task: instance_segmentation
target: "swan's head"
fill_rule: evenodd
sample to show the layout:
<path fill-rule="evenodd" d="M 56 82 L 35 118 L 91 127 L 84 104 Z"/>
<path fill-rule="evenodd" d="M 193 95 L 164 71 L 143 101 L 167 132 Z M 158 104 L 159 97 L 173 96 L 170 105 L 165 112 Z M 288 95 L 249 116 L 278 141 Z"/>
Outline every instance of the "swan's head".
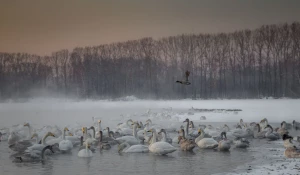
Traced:
<path fill-rule="evenodd" d="M 201 134 L 202 130 L 200 129 L 198 129 L 198 134 Z"/>
<path fill-rule="evenodd" d="M 30 126 L 29 122 L 25 122 L 24 124 L 24 128 L 25 126 L 29 127 Z"/>
<path fill-rule="evenodd" d="M 187 117 L 185 121 L 182 122 L 184 123 L 185 122 L 189 123 L 189 119 Z"/>
<path fill-rule="evenodd" d="M 98 123 L 101 123 L 101 120 L 98 120 Z"/>
<path fill-rule="evenodd" d="M 240 123 L 243 123 L 243 119 L 240 119 Z"/>
<path fill-rule="evenodd" d="M 49 132 L 45 135 L 55 137 L 55 135 L 53 133 Z"/>
<path fill-rule="evenodd" d="M 66 127 L 65 126 L 64 131 L 68 131 L 70 130 Z"/>
<path fill-rule="evenodd" d="M 38 134 L 37 133 L 33 133 L 35 134 L 32 134 L 31 139 L 36 138 L 34 137 L 38 138 Z"/>
<path fill-rule="evenodd" d="M 282 139 L 285 140 L 289 139 L 293 139 L 293 137 L 292 137 L 287 134 L 283 134 Z"/>
<path fill-rule="evenodd" d="M 87 128 L 86 127 L 82 127 L 82 130 L 83 134 L 87 133 Z"/>

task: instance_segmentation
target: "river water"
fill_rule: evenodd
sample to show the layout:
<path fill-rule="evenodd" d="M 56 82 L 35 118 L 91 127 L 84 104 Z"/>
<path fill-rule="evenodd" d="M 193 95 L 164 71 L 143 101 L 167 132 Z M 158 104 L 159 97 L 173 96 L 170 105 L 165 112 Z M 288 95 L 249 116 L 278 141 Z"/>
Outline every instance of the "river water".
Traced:
<path fill-rule="evenodd" d="M 110 126 L 112 129 L 118 123 L 122 122 L 129 118 L 136 120 L 144 121 L 151 118 L 154 123 L 178 128 L 186 117 L 195 121 L 195 125 L 202 124 L 211 124 L 214 126 L 220 126 L 227 122 L 231 126 L 242 118 L 245 122 L 258 121 L 265 117 L 271 122 L 277 123 L 283 120 L 290 122 L 298 117 L 299 111 L 299 104 L 300 100 L 217 100 L 195 101 L 190 100 L 178 101 L 136 101 L 122 102 L 100 101 L 90 101 L 80 102 L 49 100 L 38 100 L 25 103 L 4 103 L 0 104 L 0 114 L 1 120 L 0 127 L 9 127 L 14 124 L 21 124 L 25 121 L 30 121 L 34 127 L 38 128 L 44 125 L 57 125 L 61 127 L 67 126 L 80 125 L 87 126 L 91 125 L 93 116 L 101 118 L 103 123 L 101 127 Z M 160 156 L 149 153 L 119 154 L 117 150 L 117 146 L 113 146 L 111 150 L 96 150 L 92 158 L 77 158 L 78 148 L 74 148 L 71 154 L 56 154 L 49 157 L 45 162 L 27 163 L 13 163 L 10 156 L 13 152 L 8 147 L 7 142 L 3 141 L 0 144 L 0 175 L 12 175 L 16 174 L 29 175 L 84 175 L 101 174 L 105 175 L 132 174 L 162 174 L 166 175 L 183 174 L 187 175 L 191 174 L 212 174 L 230 172 L 239 167 L 255 160 L 253 152 L 246 149 L 237 149 L 232 147 L 229 152 L 220 152 L 216 150 L 203 150 L 195 148 L 193 152 L 184 152 L 179 149 L 172 153 L 165 156 Z M 218 112 L 194 113 L 189 110 L 192 106 L 194 108 L 217 109 L 241 109 L 242 111 L 236 113 L 232 112 Z M 251 147 L 258 147 L 262 146 L 266 143 L 255 140 L 251 142 Z M 203 121 L 199 120 L 201 116 L 206 116 L 207 120 Z M 176 133 L 169 133 L 172 138 Z M 175 143 L 174 147 L 179 147 Z"/>

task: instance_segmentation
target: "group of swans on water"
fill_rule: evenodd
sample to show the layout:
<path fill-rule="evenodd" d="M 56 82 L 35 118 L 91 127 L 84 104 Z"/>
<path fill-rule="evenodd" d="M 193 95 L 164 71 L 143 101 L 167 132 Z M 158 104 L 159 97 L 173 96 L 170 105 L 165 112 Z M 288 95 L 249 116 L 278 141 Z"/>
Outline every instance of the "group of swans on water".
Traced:
<path fill-rule="evenodd" d="M 300 158 L 300 154 L 299 147 L 300 137 L 291 137 L 288 130 L 295 128 L 299 123 L 295 121 L 290 125 L 284 121 L 281 123 L 281 127 L 273 129 L 266 118 L 263 119 L 259 122 L 246 123 L 241 119 L 239 123 L 231 128 L 226 123 L 224 126 L 215 128 L 210 125 L 199 125 L 197 129 L 192 122 L 188 118 L 182 122 L 187 124 L 177 129 L 178 135 L 173 138 L 169 138 L 169 134 L 172 130 L 169 131 L 165 129 L 166 126 L 154 124 L 149 118 L 144 126 L 142 122 L 134 121 L 130 119 L 123 123 L 117 124 L 116 128 L 112 130 L 108 127 L 102 129 L 101 124 L 101 119 L 96 122 L 94 117 L 93 122 L 90 127 L 79 127 L 70 129 L 66 126 L 62 130 L 55 126 L 54 127 L 48 126 L 38 129 L 33 130 L 31 125 L 28 121 L 22 125 L 17 125 L 15 130 L 11 131 L 9 135 L 0 132 L 0 137 L 2 141 L 7 141 L 9 147 L 13 152 L 14 162 L 19 162 L 43 160 L 45 156 L 60 153 L 67 153 L 72 151 L 74 147 L 79 147 L 77 157 L 92 157 L 96 149 L 107 150 L 116 144 L 120 153 L 145 153 L 150 152 L 156 154 L 163 155 L 171 153 L 176 151 L 178 146 L 183 151 L 192 151 L 196 146 L 200 149 L 216 149 L 220 151 L 229 151 L 233 144 L 236 148 L 245 148 L 249 147 L 251 139 L 266 139 L 270 141 L 283 139 L 285 150 L 284 155 L 289 158 Z M 29 132 L 25 134 L 24 130 L 20 130 L 21 127 L 27 127 Z"/>

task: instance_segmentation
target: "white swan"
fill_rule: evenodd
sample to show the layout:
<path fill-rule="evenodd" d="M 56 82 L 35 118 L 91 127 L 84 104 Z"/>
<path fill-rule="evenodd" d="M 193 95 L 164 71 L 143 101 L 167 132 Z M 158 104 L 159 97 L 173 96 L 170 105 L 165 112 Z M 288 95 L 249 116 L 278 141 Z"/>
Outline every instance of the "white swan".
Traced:
<path fill-rule="evenodd" d="M 177 150 L 175 147 L 170 144 L 166 142 L 156 142 L 156 138 L 157 136 L 156 131 L 155 129 L 152 129 L 148 131 L 153 133 L 153 138 L 151 144 L 150 143 L 149 148 L 150 152 L 161 155 L 165 155 L 166 154 L 171 153 Z"/>
<path fill-rule="evenodd" d="M 96 135 L 95 137 L 97 140 L 100 136 L 100 131 L 102 131 L 101 122 L 101 120 L 98 120 L 98 125 Z"/>
<path fill-rule="evenodd" d="M 273 133 L 273 129 L 272 126 L 268 125 L 265 127 L 268 129 L 266 134 L 265 135 L 266 138 L 272 141 L 274 140 L 278 140 L 280 137 L 279 133 Z"/>
<path fill-rule="evenodd" d="M 29 147 L 25 150 L 25 154 L 26 153 L 30 154 L 31 157 L 39 157 L 41 152 L 45 146 L 45 142 L 46 138 L 50 136 L 54 137 L 56 136 L 52 133 L 50 132 L 48 132 L 43 138 L 41 142 L 41 144 L 35 144 Z M 46 154 L 50 153 L 51 152 L 47 151 Z"/>
<path fill-rule="evenodd" d="M 118 152 L 129 153 L 145 153 L 149 152 L 149 150 L 148 146 L 142 145 L 133 145 L 131 146 L 127 143 L 125 142 L 119 145 L 118 146 Z"/>
<path fill-rule="evenodd" d="M 124 136 L 114 139 L 120 144 L 126 142 L 130 145 L 136 145 L 140 143 L 140 140 L 138 139 L 136 130 L 139 125 L 138 123 L 131 124 L 133 125 L 133 136 Z"/>
<path fill-rule="evenodd" d="M 236 148 L 245 148 L 249 147 L 249 143 L 250 144 L 248 140 L 244 138 L 238 138 L 233 141 L 233 142 Z"/>
<path fill-rule="evenodd" d="M 35 144 L 27 148 L 28 149 L 24 152 L 29 152 L 37 150 L 35 151 L 42 151 L 45 146 L 45 142 L 46 138 L 50 136 L 55 137 L 55 135 L 53 133 L 49 132 L 43 137 L 41 144 Z"/>
<path fill-rule="evenodd" d="M 78 153 L 78 155 L 77 153 L 78 157 L 82 157 L 86 158 L 89 157 L 93 157 L 93 153 L 92 152 L 89 148 L 89 146 L 90 145 L 86 144 L 86 148 L 85 149 L 81 149 Z"/>
<path fill-rule="evenodd" d="M 127 120 L 125 123 L 123 123 L 120 124 L 116 127 L 121 129 L 126 128 L 131 128 L 131 124 L 133 123 L 132 119 Z M 131 122 L 131 123 L 130 124 L 130 122 Z"/>
<path fill-rule="evenodd" d="M 66 140 L 65 135 L 66 131 L 69 131 L 67 127 L 65 127 L 63 131 L 63 140 L 59 142 L 59 147 L 60 151 L 67 152 L 71 151 L 73 147 L 73 145 L 71 141 L 70 140 Z"/>
<path fill-rule="evenodd" d="M 200 148 L 205 149 L 213 149 L 217 147 L 218 147 L 218 142 L 211 138 L 201 138 L 198 142 L 198 138 L 196 143 Z M 200 134 L 199 138 L 202 134 L 203 137 L 202 132 L 204 133 L 200 128 L 199 130 L 199 134 Z"/>

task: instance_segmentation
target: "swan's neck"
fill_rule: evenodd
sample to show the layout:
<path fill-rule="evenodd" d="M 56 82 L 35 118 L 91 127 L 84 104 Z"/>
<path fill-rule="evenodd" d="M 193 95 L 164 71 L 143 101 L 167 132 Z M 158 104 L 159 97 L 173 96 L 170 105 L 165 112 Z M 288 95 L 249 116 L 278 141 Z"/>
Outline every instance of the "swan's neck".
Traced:
<path fill-rule="evenodd" d="M 95 136 L 95 130 L 96 129 L 92 128 L 92 132 L 93 132 L 92 137 L 94 140 Z"/>
<path fill-rule="evenodd" d="M 86 151 L 88 151 L 88 144 L 86 144 Z"/>
<path fill-rule="evenodd" d="M 282 126 L 283 129 L 287 128 L 286 127 L 286 123 L 283 123 Z"/>
<path fill-rule="evenodd" d="M 63 134 L 63 140 L 65 140 L 65 133 L 66 131 L 64 129 Z"/>
<path fill-rule="evenodd" d="M 101 124 L 102 123 L 98 122 L 98 132 L 102 131 Z"/>
<path fill-rule="evenodd" d="M 151 144 L 155 143 L 156 142 L 157 134 L 156 136 L 156 131 L 153 131 L 153 134 Z"/>
<path fill-rule="evenodd" d="M 185 131 L 181 133 L 184 135 L 182 135 L 184 139 L 185 137 Z"/>
<path fill-rule="evenodd" d="M 191 127 L 194 128 L 194 125 L 192 121 L 191 123 Z"/>
<path fill-rule="evenodd" d="M 48 136 L 49 135 L 45 135 L 42 140 L 42 145 L 45 145 L 45 141 Z"/>
<path fill-rule="evenodd" d="M 50 148 L 46 147 L 44 148 L 43 149 L 41 153 L 41 159 L 44 160 L 45 156 L 45 151 Z"/>
<path fill-rule="evenodd" d="M 110 136 L 110 128 L 108 126 L 107 130 L 107 134 L 109 138 Z"/>
<path fill-rule="evenodd" d="M 185 134 L 188 135 L 189 123 L 189 121 L 187 121 L 186 130 L 185 129 Z"/>
<path fill-rule="evenodd" d="M 102 142 L 102 138 L 103 134 L 104 133 L 100 132 L 100 138 L 99 136 L 100 142 Z"/>
<path fill-rule="evenodd" d="M 123 143 L 126 144 L 126 148 L 122 151 L 125 151 L 129 149 L 130 145 L 126 142 Z"/>
<path fill-rule="evenodd" d="M 133 135 L 136 139 L 137 138 L 137 134 L 136 127 L 138 126 L 134 125 L 133 128 Z"/>
<path fill-rule="evenodd" d="M 28 129 L 29 133 L 28 138 L 30 139 L 32 134 L 30 133 L 32 133 L 32 129 L 30 125 L 28 125 Z"/>
<path fill-rule="evenodd" d="M 87 128 L 85 128 L 84 136 L 84 140 L 88 139 L 87 138 Z"/>
<path fill-rule="evenodd" d="M 166 142 L 166 132 L 164 130 L 162 133 L 162 141 Z"/>
<path fill-rule="evenodd" d="M 38 136 L 35 136 L 36 140 L 36 144 L 39 144 L 39 141 Z"/>

